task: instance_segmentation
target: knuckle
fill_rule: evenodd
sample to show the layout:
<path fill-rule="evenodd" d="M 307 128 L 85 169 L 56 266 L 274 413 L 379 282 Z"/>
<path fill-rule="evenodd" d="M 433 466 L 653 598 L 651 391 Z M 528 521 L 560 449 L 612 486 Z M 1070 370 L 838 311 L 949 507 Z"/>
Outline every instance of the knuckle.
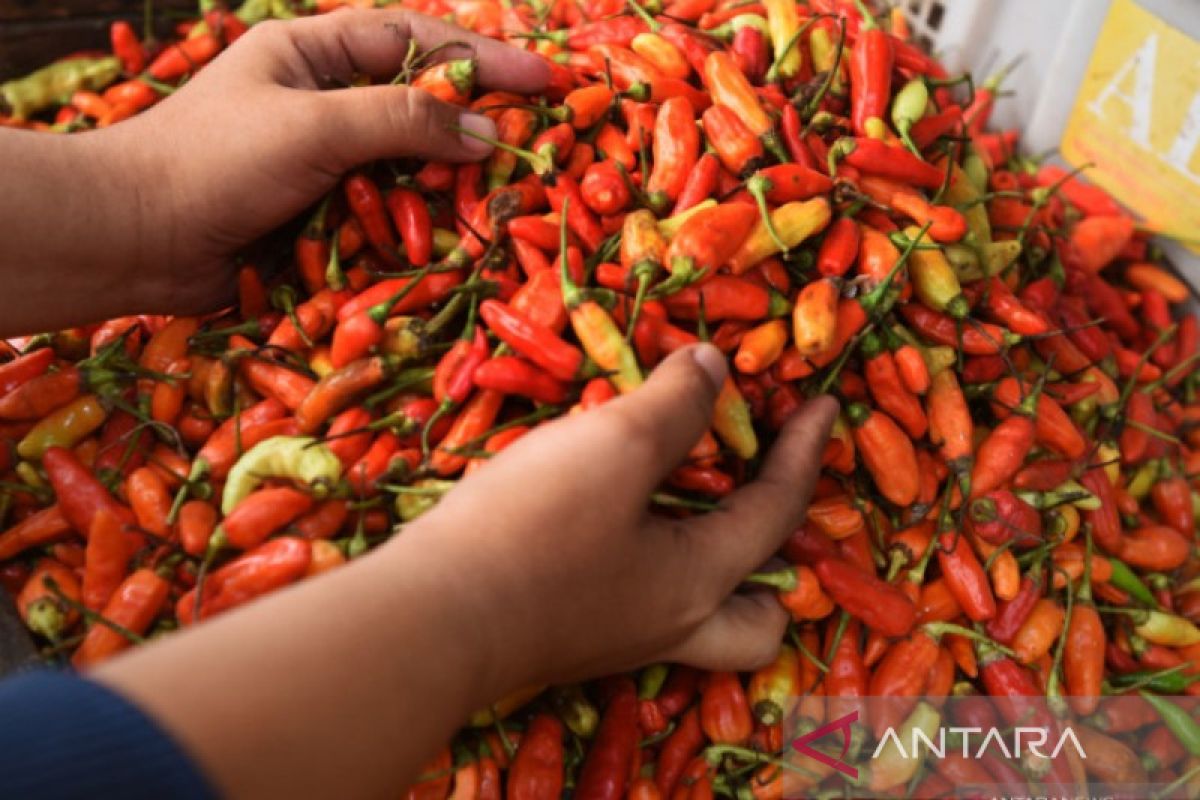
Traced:
<path fill-rule="evenodd" d="M 747 670 L 758 669 L 771 663 L 778 655 L 780 639 L 782 634 L 777 625 L 764 626 L 762 633 L 750 638 L 741 649 L 741 656 L 744 660 Z"/>

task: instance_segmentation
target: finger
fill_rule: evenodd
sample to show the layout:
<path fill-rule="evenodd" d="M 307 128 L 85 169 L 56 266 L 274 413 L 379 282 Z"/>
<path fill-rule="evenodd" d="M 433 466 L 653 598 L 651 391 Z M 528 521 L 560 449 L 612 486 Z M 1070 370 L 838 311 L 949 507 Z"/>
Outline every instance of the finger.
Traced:
<path fill-rule="evenodd" d="M 716 396 L 728 373 L 725 357 L 712 345 L 703 344 L 676 351 L 655 368 L 647 382 L 635 392 L 607 404 L 595 412 L 597 418 L 611 429 L 610 442 L 628 455 L 627 462 L 639 466 L 638 474 L 629 476 L 637 488 L 648 492 L 658 485 L 669 470 L 679 465 L 710 425 Z"/>
<path fill-rule="evenodd" d="M 392 78 L 403 68 L 409 52 L 409 41 L 415 42 L 419 52 L 437 51 L 427 64 L 457 58 L 475 58 L 478 63 L 478 80 L 484 87 L 534 94 L 544 88 L 551 73 L 542 56 L 523 51 L 499 41 L 483 37 L 441 20 L 412 12 L 359 9 L 294 20 L 278 27 L 302 56 L 312 78 L 319 86 L 329 80 L 345 87 L 356 73 L 379 78 Z"/>
<path fill-rule="evenodd" d="M 490 145 L 458 132 L 460 127 L 478 135 L 495 138 L 495 124 L 485 116 L 465 112 L 456 106 L 442 102 L 423 90 L 399 86 L 374 86 L 317 93 L 313 101 L 318 105 L 317 123 L 325 128 L 327 143 L 324 149 L 325 157 L 334 160 L 330 171 L 343 172 L 360 164 L 380 158 L 413 157 L 450 161 L 478 160 L 492 151 Z"/>
<path fill-rule="evenodd" d="M 701 553 L 721 576 L 727 588 L 736 585 L 744 576 L 767 560 L 801 521 L 820 471 L 820 458 L 838 409 L 836 401 L 828 397 L 821 397 L 808 402 L 784 427 L 771 450 L 757 479 L 729 495 L 718 510 L 689 522 L 689 534 L 700 538 L 694 551 Z"/>
<path fill-rule="evenodd" d="M 763 666 L 775 658 L 790 618 L 771 592 L 756 592 L 731 595 L 713 615 L 703 622 L 682 642 L 661 656 L 661 660 L 683 663 L 703 669 L 723 671 L 747 671 Z"/>

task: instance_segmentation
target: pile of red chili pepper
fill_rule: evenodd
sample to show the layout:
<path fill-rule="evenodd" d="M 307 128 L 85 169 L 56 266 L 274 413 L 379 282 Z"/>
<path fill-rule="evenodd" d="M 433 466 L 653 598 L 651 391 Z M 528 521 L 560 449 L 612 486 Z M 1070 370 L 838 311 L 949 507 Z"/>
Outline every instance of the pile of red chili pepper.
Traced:
<path fill-rule="evenodd" d="M 495 119 L 496 151 L 482 164 L 384 162 L 352 174 L 306 218 L 293 250 L 240 269 L 238 307 L 205 318 L 136 316 L 7 343 L 0 369 L 0 575 L 48 660 L 85 668 L 138 643 L 359 557 L 543 420 L 592 408 L 635 388 L 666 353 L 705 339 L 732 361 L 711 428 L 653 499 L 662 514 L 701 513 L 754 473 L 765 441 L 811 396 L 832 391 L 843 403 L 807 520 L 781 551 L 792 567 L 749 579 L 775 587 L 795 623 L 774 664 L 747 676 L 662 665 L 580 686 L 531 689 L 481 713 L 431 765 L 410 798 L 558 798 L 566 786 L 579 798 L 699 800 L 715 793 L 763 798 L 846 791 L 844 776 L 814 761 L 806 773 L 781 766 L 786 708 L 811 729 L 832 718 L 846 697 L 1041 697 L 1091 724 L 1098 756 L 1065 777 L 964 759 L 878 763 L 858 790 L 932 797 L 967 784 L 1178 779 L 1197 790 L 1200 740 L 1193 699 L 1200 691 L 1200 566 L 1196 538 L 1200 334 L 1186 287 L 1164 265 L 1147 229 L 1075 173 L 1018 155 L 1017 132 L 987 129 L 997 87 L 954 75 L 909 41 L 905 18 L 841 0 L 598 0 L 423 0 L 403 4 L 546 55 L 554 76 L 543 97 L 475 92 L 473 61 L 412 58 L 398 79 Z M 126 23 L 112 26 L 113 55 L 82 54 L 0 87 L 7 124 L 67 131 L 109 125 L 154 104 L 260 19 L 293 15 L 287 2 L 251 0 L 234 12 L 215 4 L 166 46 L 142 41 Z M 937 711 L 923 701 L 902 724 L 919 726 Z M 1119 712 L 1099 699 L 1127 695 Z"/>

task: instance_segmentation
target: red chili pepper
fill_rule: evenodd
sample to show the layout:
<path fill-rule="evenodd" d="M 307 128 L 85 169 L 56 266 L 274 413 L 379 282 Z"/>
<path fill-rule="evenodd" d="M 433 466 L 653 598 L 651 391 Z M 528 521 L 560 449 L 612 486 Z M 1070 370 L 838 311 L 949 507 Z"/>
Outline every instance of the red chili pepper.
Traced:
<path fill-rule="evenodd" d="M 914 155 L 902 146 L 891 145 L 876 139 L 859 137 L 841 139 L 830 149 L 829 160 L 832 165 L 840 160 L 867 174 L 895 180 L 932 190 L 938 189 L 946 179 L 942 170 Z M 831 166 L 831 175 L 836 170 Z"/>
<path fill-rule="evenodd" d="M 1099 507 L 1084 512 L 1085 521 L 1091 525 L 1092 534 L 1097 544 L 1108 553 L 1120 554 L 1122 538 L 1122 527 L 1112 484 L 1103 467 L 1091 467 L 1079 479 L 1080 484 L 1099 500 Z"/>
<path fill-rule="evenodd" d="M 562 725 L 557 718 L 549 714 L 540 714 L 533 719 L 522 735 L 520 745 L 509 769 L 506 790 L 506 800 L 554 800 L 560 796 L 564 782 Z"/>
<path fill-rule="evenodd" d="M 1027 574 L 1022 577 L 1018 594 L 1010 600 L 999 603 L 996 616 L 987 622 L 985 630 L 991 638 L 1002 644 L 1011 644 L 1017 632 L 1028 618 L 1042 593 L 1040 573 L 1036 579 Z"/>
<path fill-rule="evenodd" d="M 672 797 L 688 764 L 704 744 L 705 734 L 700 722 L 700 713 L 698 708 L 692 707 L 680 720 L 676 728 L 665 741 L 660 751 L 654 777 L 655 783 L 662 797 L 667 798 Z"/>
<path fill-rule="evenodd" d="M 101 612 L 103 617 L 136 635 L 144 634 L 166 604 L 170 587 L 168 581 L 152 569 L 142 568 L 133 573 L 120 584 Z M 132 642 L 106 625 L 96 624 L 91 627 L 83 641 L 72 656 L 72 664 L 80 669 L 92 666 L 131 646 Z"/>
<path fill-rule="evenodd" d="M 1086 452 L 1088 444 L 1071 419 L 1058 402 L 1043 392 L 1038 395 L 1034 412 L 1035 434 L 1037 442 L 1068 458 L 1079 458 Z M 1009 377 L 1000 381 L 996 388 L 994 408 L 1000 417 L 1007 416 L 1008 410 L 1018 407 L 1022 402 L 1021 393 L 1031 391 L 1028 385 L 1018 383 L 1016 379 Z"/>
<path fill-rule="evenodd" d="M 0 397 L 0 420 L 11 421 L 38 420 L 80 396 L 82 376 L 76 367 L 68 365 L 59 370 L 31 376 Z"/>
<path fill-rule="evenodd" d="M 706 139 L 715 151 L 725 168 L 735 175 L 742 175 L 755 169 L 763 159 L 764 149 L 761 142 L 731 108 L 718 103 L 711 106 L 703 112 L 702 119 Z"/>
<path fill-rule="evenodd" d="M 129 561 L 136 548 L 136 542 L 123 530 L 124 522 L 103 507 L 94 516 L 89 531 L 85 554 L 85 568 L 82 586 L 82 602 L 89 608 L 97 611 L 103 608 L 128 574 Z"/>
<path fill-rule="evenodd" d="M 170 44 L 165 50 L 152 61 L 146 71 L 148 75 L 158 81 L 173 81 L 195 71 L 216 56 L 221 48 L 221 41 L 210 32 Z"/>
<path fill-rule="evenodd" d="M 606 237 L 603 228 L 584 202 L 579 186 L 573 178 L 563 174 L 556 175 L 554 186 L 546 186 L 546 195 L 554 212 L 566 214 L 568 227 L 583 243 L 589 253 L 598 250 Z"/>
<path fill-rule="evenodd" d="M 262 488 L 242 500 L 226 517 L 221 525 L 230 544 L 246 551 L 260 544 L 269 536 L 310 510 L 314 502 L 311 495 L 288 486 Z"/>
<path fill-rule="evenodd" d="M 818 559 L 813 567 L 824 590 L 838 605 L 851 615 L 859 619 L 867 626 L 886 636 L 896 637 L 906 635 L 916 622 L 916 610 L 911 600 L 899 589 L 886 583 L 874 575 L 865 573 L 841 560 L 826 557 Z"/>
<path fill-rule="evenodd" d="M 55 358 L 54 350 L 50 348 L 42 348 L 20 356 L 12 360 L 0 365 L 0 397 L 3 397 L 29 381 L 44 374 L 53 362 Z"/>
<path fill-rule="evenodd" d="M 696 165 L 699 155 L 699 134 L 695 122 L 695 111 L 692 105 L 685 97 L 668 98 L 660 107 L 654 124 L 653 151 L 653 167 L 644 189 L 657 203 L 664 206 L 679 197 L 688 181 L 689 174 Z"/>
<path fill-rule="evenodd" d="M 266 399 L 223 422 L 212 434 L 197 453 L 196 460 L 205 462 L 209 468 L 209 474 L 218 479 L 223 479 L 235 462 L 239 451 L 239 442 L 243 448 L 252 430 L 265 424 L 283 418 L 288 410 L 280 401 L 273 399 Z"/>
<path fill-rule="evenodd" d="M 386 199 L 386 205 L 396 229 L 400 234 L 406 256 L 409 262 L 416 267 L 426 266 L 432 258 L 432 224 L 427 205 L 422 197 L 412 189 L 397 188 L 389 192 Z"/>
<path fill-rule="evenodd" d="M 784 298 L 745 279 L 726 275 L 718 275 L 698 286 L 690 286 L 664 298 L 664 304 L 672 316 L 684 319 L 699 319 L 702 296 L 705 318 L 710 321 L 719 321 L 729 319 L 757 321 L 786 313 L 787 305 Z"/>
<path fill-rule="evenodd" d="M 945 531 L 939 535 L 937 555 L 944 579 L 959 605 L 970 619 L 975 622 L 990 620 L 996 616 L 996 602 L 986 573 L 965 537 L 951 531 Z"/>
<path fill-rule="evenodd" d="M 851 217 L 840 217 L 828 227 L 817 254 L 816 265 L 819 274 L 828 277 L 840 277 L 846 273 L 858 255 L 860 240 L 860 230 L 858 225 Z"/>
<path fill-rule="evenodd" d="M 700 722 L 702 730 L 709 740 L 718 744 L 742 744 L 748 740 L 753 730 L 753 720 L 748 701 L 737 674 L 730 672 L 712 672 L 702 688 L 700 706 Z"/>
<path fill-rule="evenodd" d="M 296 537 L 284 536 L 271 539 L 221 567 L 209 576 L 204 585 L 204 594 L 201 606 L 201 619 L 206 619 L 289 584 L 303 576 L 311 561 L 311 542 Z M 176 605 L 176 616 L 181 625 L 190 625 L 194 620 L 195 588 L 183 594 Z"/>
<path fill-rule="evenodd" d="M 898 306 L 898 310 L 908 323 L 922 336 L 938 344 L 959 347 L 968 355 L 996 355 L 1007 346 L 1020 340 L 1015 335 L 1001 327 L 985 323 L 976 323 L 962 328 L 949 316 L 933 310 L 919 303 L 909 303 Z M 1066 367 L 1056 361 L 1056 366 Z M 1049 339 L 1040 339 L 1039 344 Z"/>
<path fill-rule="evenodd" d="M 613 161 L 601 161 L 593 164 L 587 168 L 580 184 L 580 189 L 583 200 L 593 212 L 603 215 L 617 214 L 627 208 L 632 197 L 624 179 Z"/>
<path fill-rule="evenodd" d="M 135 521 L 130 510 L 118 502 L 72 451 L 59 447 L 50 447 L 43 456 L 42 464 L 53 487 L 63 516 L 77 532 L 86 537 L 91 527 L 95 515 L 102 509 L 109 511 L 117 519 L 131 524 Z"/>
<path fill-rule="evenodd" d="M 113 53 L 121 60 L 123 71 L 128 75 L 135 75 L 142 71 L 145 65 L 146 54 L 132 26 L 124 20 L 118 20 L 110 25 L 110 41 Z"/>
<path fill-rule="evenodd" d="M 879 491 L 890 501 L 900 507 L 906 507 L 915 501 L 919 492 L 919 471 L 912 442 L 890 417 L 881 412 L 875 411 L 860 403 L 854 403 L 846 411 L 854 430 L 855 443 Z"/>
<path fill-rule="evenodd" d="M 575 796 L 583 800 L 621 800 L 630 778 L 630 769 L 638 744 L 638 707 L 636 690 L 632 680 L 622 679 L 610 698 L 595 736 L 591 742 L 575 786 Z"/>
<path fill-rule="evenodd" d="M 515 350 L 559 380 L 570 381 L 577 377 L 583 364 L 583 353 L 577 348 L 565 342 L 549 329 L 532 321 L 528 317 L 509 306 L 494 300 L 486 300 L 480 307 L 480 315 L 492 331 Z"/>
<path fill-rule="evenodd" d="M 867 20 L 852 48 L 849 63 L 851 98 L 851 124 L 855 134 L 866 135 L 868 122 L 871 118 L 885 119 L 891 96 L 891 75 L 894 61 L 893 38 L 875 24 L 873 20 Z"/>
<path fill-rule="evenodd" d="M 555 404 L 563 402 L 566 397 L 566 387 L 558 380 L 545 371 L 520 358 L 512 356 L 499 356 L 486 361 L 477 368 L 474 375 L 474 383 L 481 388 L 490 389 L 507 394 L 513 394 L 526 397 L 537 402 Z"/>
<path fill-rule="evenodd" d="M 918 398 L 903 384 L 892 354 L 885 349 L 877 336 L 870 334 L 863 339 L 862 348 L 864 375 L 872 396 L 880 409 L 886 412 L 903 427 L 906 433 L 915 440 L 923 439 L 929 426 L 925 413 Z"/>

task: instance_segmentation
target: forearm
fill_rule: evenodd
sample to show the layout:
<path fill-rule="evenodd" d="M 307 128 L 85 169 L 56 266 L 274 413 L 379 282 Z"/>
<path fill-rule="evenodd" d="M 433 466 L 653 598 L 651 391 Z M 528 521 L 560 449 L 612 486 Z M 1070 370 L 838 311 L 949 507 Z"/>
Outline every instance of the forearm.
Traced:
<path fill-rule="evenodd" d="M 422 764 L 476 706 L 488 703 L 500 686 L 486 675 L 491 671 L 482 620 L 466 598 L 478 597 L 434 532 L 413 528 L 367 558 L 155 646 L 142 648 L 98 670 L 96 677 L 130 697 L 173 732 L 223 791 L 236 796 L 396 796 L 418 773 Z"/>
<path fill-rule="evenodd" d="M 41 332 L 137 311 L 140 297 L 153 288 L 138 278 L 138 266 L 144 262 L 147 241 L 143 231 L 153 204 L 147 193 L 132 176 L 141 171 L 130 168 L 141 156 L 114 131 L 68 136 L 0 129 L 0 173 L 5 176 L 6 190 L 0 198 L 0 336 Z"/>

